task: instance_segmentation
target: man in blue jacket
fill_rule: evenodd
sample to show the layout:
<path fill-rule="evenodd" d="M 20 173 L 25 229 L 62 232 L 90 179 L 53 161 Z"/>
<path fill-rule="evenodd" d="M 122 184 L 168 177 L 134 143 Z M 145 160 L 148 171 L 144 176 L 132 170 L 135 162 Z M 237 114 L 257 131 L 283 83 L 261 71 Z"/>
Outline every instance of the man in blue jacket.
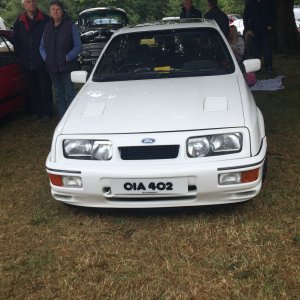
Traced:
<path fill-rule="evenodd" d="M 244 24 L 244 34 L 246 38 L 253 38 L 253 51 L 252 56 L 256 58 L 260 58 L 261 51 L 264 50 L 264 66 L 267 72 L 273 72 L 272 51 L 271 39 L 272 37 L 272 30 L 274 26 L 276 19 L 277 14 L 276 11 L 276 4 L 274 0 L 246 0 L 245 5 L 243 16 Z"/>
<path fill-rule="evenodd" d="M 16 20 L 13 27 L 14 39 L 14 47 L 17 58 L 22 67 L 28 85 L 29 95 L 29 110 L 33 113 L 32 120 L 42 119 L 42 121 L 48 121 L 52 116 L 52 107 L 53 101 L 51 81 L 45 68 L 45 64 L 39 52 L 39 47 L 45 26 L 49 22 L 50 18 L 37 8 L 37 0 L 21 0 L 25 11 Z"/>

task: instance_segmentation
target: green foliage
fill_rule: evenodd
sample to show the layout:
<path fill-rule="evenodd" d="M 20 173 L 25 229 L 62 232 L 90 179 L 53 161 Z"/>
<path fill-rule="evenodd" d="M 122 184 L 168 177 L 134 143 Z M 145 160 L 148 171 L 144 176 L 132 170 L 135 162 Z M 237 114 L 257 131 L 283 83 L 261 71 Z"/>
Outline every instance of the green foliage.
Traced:
<path fill-rule="evenodd" d="M 63 0 L 63 2 L 69 15 L 75 20 L 77 19 L 78 13 L 84 9 L 94 7 L 101 7 L 105 6 L 118 7 L 125 9 L 129 17 L 130 23 L 135 24 L 140 22 L 144 22 L 162 19 L 164 16 L 179 16 L 181 10 L 182 0 L 157 0 L 153 1 L 145 0 L 76 0 Z M 22 10 L 21 0 L 7 0 L 9 1 L 0 0 L 0 6 L 1 16 L 11 25 Z M 219 5 L 226 13 L 242 13 L 243 5 L 244 0 L 219 0 Z M 193 2 L 195 7 L 199 9 L 204 13 L 207 11 L 207 5 L 205 0 L 194 0 Z M 49 1 L 45 0 L 39 0 L 38 5 L 40 9 L 47 13 L 49 10 Z"/>
<path fill-rule="evenodd" d="M 222 10 L 226 13 L 235 13 L 242 14 L 242 13 L 244 6 L 244 0 L 233 0 L 235 1 L 227 0 L 219 0 L 219 5 Z"/>
<path fill-rule="evenodd" d="M 14 22 L 17 17 L 23 10 L 21 2 L 21 0 L 7 0 L 3 12 L 1 10 L 1 15 L 7 23 L 11 26 L 12 26 Z M 39 8 L 46 12 L 48 11 L 48 3 L 50 3 L 46 0 L 40 0 L 39 3 Z"/>
<path fill-rule="evenodd" d="M 1 13 L 3 8 L 4 9 L 6 5 L 6 1 L 4 0 L 0 0 L 0 11 Z"/>
<path fill-rule="evenodd" d="M 125 9 L 129 17 L 130 24 L 135 24 L 140 22 L 144 22 L 158 20 L 166 16 L 179 16 L 181 10 L 182 0 L 72 0 L 63 0 L 63 2 L 69 15 L 75 20 L 77 19 L 78 13 L 84 9 L 94 7 L 101 7 L 105 6 L 118 7 Z M 17 16 L 22 10 L 21 0 L 0 0 L 0 16 L 4 18 L 8 24 L 12 25 Z M 226 13 L 235 13 L 242 14 L 244 4 L 244 0 L 219 0 L 219 7 Z M 202 11 L 203 14 L 208 10 L 206 0 L 193 0 L 194 6 Z M 46 14 L 49 10 L 49 0 L 39 0 L 39 6 Z M 300 0 L 294 0 L 294 5 L 300 5 Z"/>
<path fill-rule="evenodd" d="M 12 26 L 17 15 L 22 11 L 22 7 L 21 2 L 20 0 L 10 0 L 12 1 L 7 1 L 5 4 L 5 8 L 2 13 L 2 9 L 1 11 L 1 17 L 3 17 L 6 22 L 11 26 Z"/>

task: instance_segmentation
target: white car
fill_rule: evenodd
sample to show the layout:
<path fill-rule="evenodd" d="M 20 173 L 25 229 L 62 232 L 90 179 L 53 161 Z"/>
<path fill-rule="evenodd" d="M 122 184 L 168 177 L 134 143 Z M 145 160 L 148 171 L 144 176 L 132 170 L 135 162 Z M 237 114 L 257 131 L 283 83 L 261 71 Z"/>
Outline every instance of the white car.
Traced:
<path fill-rule="evenodd" d="M 6 30 L 7 28 L 5 21 L 4 22 L 3 18 L 0 17 L 0 30 Z"/>
<path fill-rule="evenodd" d="M 234 25 L 237 29 L 239 35 L 242 36 L 243 36 L 244 30 L 244 26 L 243 19 L 238 19 L 234 21 L 234 23 L 233 21 L 231 25 Z"/>
<path fill-rule="evenodd" d="M 300 6 L 295 6 L 293 10 L 296 24 L 297 29 L 300 35 Z"/>
<path fill-rule="evenodd" d="M 165 17 L 161 20 L 166 21 L 171 21 L 178 20 L 181 18 L 179 16 L 171 17 L 173 16 L 169 17 Z"/>
<path fill-rule="evenodd" d="M 197 22 L 180 20 L 125 27 L 116 32 L 103 51 L 88 79 L 85 71 L 72 72 L 73 82 L 85 83 L 55 130 L 51 150 L 45 165 L 50 178 L 52 195 L 57 200 L 73 205 L 92 207 L 131 208 L 195 206 L 241 202 L 255 197 L 261 189 L 266 157 L 267 145 L 263 117 L 253 97 L 230 47 L 215 21 L 204 20 Z M 245 73 L 260 70 L 260 60 L 244 60 Z"/>
<path fill-rule="evenodd" d="M 294 6 L 293 10 L 294 14 L 295 21 L 296 21 L 300 22 L 300 6 Z"/>

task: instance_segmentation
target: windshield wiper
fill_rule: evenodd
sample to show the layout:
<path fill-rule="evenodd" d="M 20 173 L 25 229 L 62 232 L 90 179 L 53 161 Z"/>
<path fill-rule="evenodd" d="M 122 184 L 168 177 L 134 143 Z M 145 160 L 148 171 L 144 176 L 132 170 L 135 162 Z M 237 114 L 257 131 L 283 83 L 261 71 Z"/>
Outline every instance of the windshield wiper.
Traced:
<path fill-rule="evenodd" d="M 202 68 L 184 70 L 184 69 L 178 72 L 180 74 L 186 76 L 197 76 L 201 75 L 204 76 L 217 75 L 221 75 L 229 73 L 229 70 L 227 69 L 220 68 L 216 67 L 218 68 L 206 68 L 200 69 Z"/>
<path fill-rule="evenodd" d="M 93 77 L 93 81 L 97 82 L 114 81 L 123 80 L 127 80 L 131 79 L 132 75 L 131 77 L 130 74 L 126 73 L 118 73 L 116 74 L 94 74 Z"/>
<path fill-rule="evenodd" d="M 98 82 L 116 81 L 135 80 L 149 79 L 164 78 L 169 77 L 169 72 L 148 72 L 143 68 L 142 68 L 133 72 L 127 73 L 106 74 L 105 75 L 101 74 L 94 74 L 93 79 L 93 81 Z"/>

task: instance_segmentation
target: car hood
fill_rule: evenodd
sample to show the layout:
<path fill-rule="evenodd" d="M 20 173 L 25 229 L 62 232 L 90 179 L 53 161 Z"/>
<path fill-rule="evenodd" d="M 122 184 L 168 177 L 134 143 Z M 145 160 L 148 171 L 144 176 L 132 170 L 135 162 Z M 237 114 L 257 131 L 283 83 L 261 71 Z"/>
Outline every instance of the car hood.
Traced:
<path fill-rule="evenodd" d="M 236 127 L 244 126 L 243 111 L 240 92 L 237 78 L 235 74 L 230 75 L 197 77 L 162 79 L 154 79 L 110 82 L 88 82 L 82 89 L 72 104 L 65 116 L 62 130 L 62 134 L 104 134 L 179 131 L 209 129 L 213 128 Z"/>

